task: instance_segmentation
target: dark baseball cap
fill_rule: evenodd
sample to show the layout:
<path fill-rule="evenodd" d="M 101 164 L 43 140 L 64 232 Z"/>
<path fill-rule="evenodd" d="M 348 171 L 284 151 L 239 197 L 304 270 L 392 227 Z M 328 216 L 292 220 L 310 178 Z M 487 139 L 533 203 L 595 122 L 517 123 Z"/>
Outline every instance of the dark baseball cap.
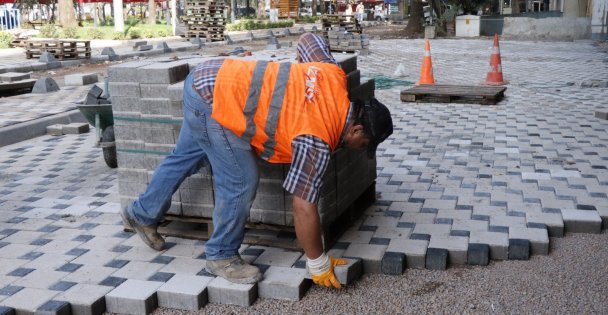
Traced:
<path fill-rule="evenodd" d="M 378 145 L 393 133 L 393 123 L 389 109 L 375 98 L 371 98 L 371 99 L 364 101 L 362 105 L 362 118 L 366 134 L 367 134 L 370 140 L 367 149 L 368 157 L 373 159 Z"/>

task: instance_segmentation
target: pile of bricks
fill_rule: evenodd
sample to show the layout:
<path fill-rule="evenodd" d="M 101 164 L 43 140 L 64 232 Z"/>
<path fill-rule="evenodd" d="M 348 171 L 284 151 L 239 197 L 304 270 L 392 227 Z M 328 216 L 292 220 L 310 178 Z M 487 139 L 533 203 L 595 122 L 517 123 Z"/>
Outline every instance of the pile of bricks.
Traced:
<path fill-rule="evenodd" d="M 183 81 L 191 68 L 205 59 L 201 57 L 176 61 L 164 60 L 167 62 L 135 61 L 112 66 L 108 70 L 110 91 L 114 114 L 114 124 L 118 157 L 119 190 L 122 208 L 126 206 L 144 191 L 156 167 L 173 148 L 178 137 L 182 119 L 182 101 Z M 327 232 L 343 214 L 351 210 L 353 203 L 367 191 L 372 190 L 372 201 L 376 170 L 376 159 L 367 159 L 365 152 L 341 149 L 334 153 L 324 179 L 318 208 L 324 228 Z M 249 222 L 253 224 L 268 224 L 280 227 L 293 227 L 293 220 L 291 202 L 292 196 L 283 190 L 282 185 L 290 165 L 272 164 L 259 160 L 260 178 L 258 191 L 251 210 Z M 199 172 L 190 176 L 174 195 L 168 214 L 190 218 L 211 218 L 214 201 L 211 166 L 204 166 Z M 360 82 L 360 74 L 356 64 L 356 56 L 337 56 L 340 65 L 347 74 L 351 98 L 365 99 L 373 96 L 374 81 Z M 257 55 L 243 58 L 271 60 L 270 56 Z M 294 60 L 285 57 L 283 61 Z"/>
<path fill-rule="evenodd" d="M 327 34 L 329 42 L 330 49 L 333 51 L 352 52 L 359 52 L 359 54 L 366 55 L 369 53 L 369 39 L 368 35 L 364 34 L 360 34 L 349 32 L 343 27 L 332 27 Z"/>

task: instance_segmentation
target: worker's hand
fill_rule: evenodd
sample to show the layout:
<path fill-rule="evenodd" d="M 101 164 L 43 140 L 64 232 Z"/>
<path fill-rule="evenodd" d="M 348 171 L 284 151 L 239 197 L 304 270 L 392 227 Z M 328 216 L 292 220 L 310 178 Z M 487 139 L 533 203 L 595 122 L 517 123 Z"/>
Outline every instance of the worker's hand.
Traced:
<path fill-rule="evenodd" d="M 339 258 L 329 257 L 330 263 L 329 269 L 325 272 L 320 274 L 311 274 L 312 279 L 315 284 L 327 287 L 329 288 L 333 286 L 334 288 L 341 289 L 341 284 L 337 279 L 334 273 L 334 267 L 338 265 L 343 265 L 347 264 L 346 260 Z"/>

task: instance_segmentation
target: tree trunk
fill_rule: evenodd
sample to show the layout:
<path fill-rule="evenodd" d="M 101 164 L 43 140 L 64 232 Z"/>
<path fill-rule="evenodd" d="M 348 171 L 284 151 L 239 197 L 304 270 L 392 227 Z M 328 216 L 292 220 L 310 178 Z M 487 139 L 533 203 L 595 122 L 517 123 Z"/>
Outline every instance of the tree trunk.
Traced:
<path fill-rule="evenodd" d="M 316 16 L 317 12 L 317 0 L 312 0 L 311 7 L 312 16 Z"/>
<path fill-rule="evenodd" d="M 156 24 L 156 4 L 155 0 L 148 0 L 148 16 L 147 23 L 152 25 Z"/>
<path fill-rule="evenodd" d="M 423 31 L 423 20 L 424 22 L 422 0 L 412 0 L 411 3 L 410 13 L 410 17 L 406 28 L 406 32 L 412 35 L 417 34 L 421 34 Z"/>
<path fill-rule="evenodd" d="M 76 18 L 75 14 L 74 7 L 72 0 L 58 0 L 58 6 L 59 24 L 63 27 L 73 27 L 77 26 Z"/>

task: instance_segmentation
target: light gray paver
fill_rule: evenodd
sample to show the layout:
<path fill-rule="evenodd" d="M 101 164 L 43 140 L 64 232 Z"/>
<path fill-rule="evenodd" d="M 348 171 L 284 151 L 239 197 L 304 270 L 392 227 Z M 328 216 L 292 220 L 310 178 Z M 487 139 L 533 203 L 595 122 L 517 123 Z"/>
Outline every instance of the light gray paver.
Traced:
<path fill-rule="evenodd" d="M 42 305 L 51 299 L 58 294 L 58 292 L 44 289 L 29 288 L 25 288 L 11 296 L 7 298 L 1 302 L 3 306 L 11 307 L 15 309 L 17 315 L 31 315 Z"/>
<path fill-rule="evenodd" d="M 508 259 L 508 250 L 509 240 L 508 233 L 492 232 L 485 232 L 471 231 L 469 239 L 470 243 L 486 244 L 490 246 L 490 255 L 491 259 L 496 260 L 504 260 Z"/>
<path fill-rule="evenodd" d="M 442 248 L 448 250 L 448 259 L 450 264 L 463 265 L 467 263 L 467 252 L 469 240 L 469 238 L 467 237 L 445 236 L 439 235 L 433 235 L 429 243 L 429 248 Z"/>
<path fill-rule="evenodd" d="M 230 304 L 242 306 L 249 306 L 257 299 L 258 295 L 257 284 L 238 284 L 230 282 L 225 279 L 220 277 L 217 277 L 208 284 L 208 295 L 210 303 L 223 304 Z"/>
<path fill-rule="evenodd" d="M 407 240 L 392 240 L 389 245 L 386 251 L 391 252 L 395 252 L 404 253 L 406 256 L 406 268 L 425 269 L 426 252 L 429 245 L 429 241 L 425 240 L 413 240 L 409 239 Z"/>
<path fill-rule="evenodd" d="M 159 288 L 157 292 L 158 302 L 159 306 L 162 307 L 194 311 L 198 310 L 206 304 L 208 300 L 207 291 L 207 285 L 214 279 L 211 277 L 197 276 L 191 275 L 177 274 Z"/>
<path fill-rule="evenodd" d="M 151 313 L 157 306 L 157 298 L 156 291 L 163 283 L 159 282 L 135 280 L 127 280 L 110 292 L 105 296 L 106 302 L 106 307 L 108 312 L 123 314 L 140 315 L 146 315 Z"/>
<path fill-rule="evenodd" d="M 311 285 L 311 280 L 306 278 L 307 274 L 306 269 L 302 269 L 270 266 L 265 272 L 263 280 L 258 283 L 258 293 L 260 298 L 267 298 L 287 300 L 296 301 L 300 300 Z"/>
<path fill-rule="evenodd" d="M 95 73 L 88 73 L 84 74 L 81 73 L 77 74 L 70 74 L 65 76 L 64 78 L 64 82 L 66 86 L 75 85 L 75 86 L 92 84 L 98 82 L 98 75 Z"/>
<path fill-rule="evenodd" d="M 514 227 L 509 229 L 509 239 L 526 239 L 530 241 L 531 253 L 533 255 L 547 255 L 549 252 L 549 237 L 548 233 L 546 229 L 532 228 L 520 228 Z"/>
<path fill-rule="evenodd" d="M 360 258 L 363 262 L 363 271 L 367 273 L 381 273 L 381 264 L 383 255 L 387 248 L 387 245 L 359 244 L 351 243 L 344 253 L 344 257 Z"/>
<path fill-rule="evenodd" d="M 54 299 L 69 302 L 71 306 L 71 311 L 72 315 L 102 315 L 106 310 L 105 295 L 114 288 L 106 286 L 87 284 L 77 284 L 60 294 Z"/>
<path fill-rule="evenodd" d="M 562 209 L 561 211 L 564 222 L 566 232 L 579 233 L 601 233 L 601 228 L 602 221 L 597 211 L 587 210 L 578 210 Z"/>

